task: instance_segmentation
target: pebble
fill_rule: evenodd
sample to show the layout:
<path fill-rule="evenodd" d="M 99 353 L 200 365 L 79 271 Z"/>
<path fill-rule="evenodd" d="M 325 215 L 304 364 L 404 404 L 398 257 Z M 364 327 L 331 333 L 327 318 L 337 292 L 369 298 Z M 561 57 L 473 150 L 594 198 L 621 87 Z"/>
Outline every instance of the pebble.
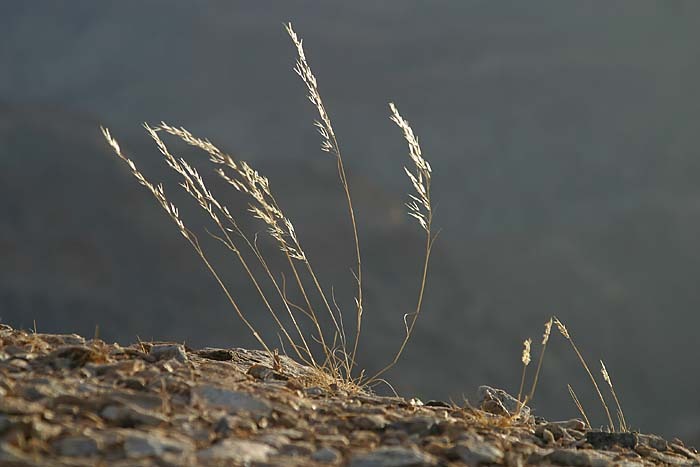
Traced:
<path fill-rule="evenodd" d="M 470 465 L 491 464 L 501 463 L 503 459 L 504 455 L 503 451 L 491 444 L 470 440 L 458 442 L 455 447 L 455 452 L 462 461 Z"/>
<path fill-rule="evenodd" d="M 383 447 L 367 453 L 353 455 L 348 466 L 353 467 L 415 467 L 432 466 L 437 465 L 437 460 L 432 456 L 414 449 L 399 447 Z"/>
<path fill-rule="evenodd" d="M 135 458 L 151 456 L 162 456 L 167 453 L 181 455 L 193 449 L 185 440 L 176 440 L 161 435 L 138 432 L 133 432 L 126 436 L 124 442 L 124 452 L 128 458 Z"/>
<path fill-rule="evenodd" d="M 324 447 L 314 452 L 311 456 L 311 459 L 317 462 L 321 463 L 330 464 L 339 462 L 343 458 L 338 450 L 331 447 Z"/>
<path fill-rule="evenodd" d="M 326 395 L 326 391 L 319 387 L 310 387 L 305 389 L 304 388 L 304 393 L 309 396 L 316 396 L 320 397 Z"/>
<path fill-rule="evenodd" d="M 88 457 L 96 455 L 99 451 L 98 443 L 95 439 L 84 436 L 69 436 L 58 440 L 53 443 L 53 446 L 60 455 L 71 457 Z"/>
<path fill-rule="evenodd" d="M 248 464 L 254 462 L 266 462 L 269 456 L 276 454 L 275 449 L 265 444 L 261 443 L 244 440 L 227 439 L 219 443 L 210 447 L 197 452 L 197 459 L 203 463 L 216 460 L 228 461 L 239 464 Z"/>
<path fill-rule="evenodd" d="M 124 427 L 135 427 L 143 425 L 148 426 L 157 426 L 166 421 L 166 419 L 158 414 L 146 412 L 132 407 L 121 405 L 107 405 L 100 413 L 101 417 L 113 425 Z"/>
<path fill-rule="evenodd" d="M 434 417 L 424 416 L 418 416 L 397 421 L 391 424 L 390 428 L 400 431 L 403 431 L 409 434 L 417 434 L 421 436 L 439 434 L 439 425 L 440 420 Z"/>
<path fill-rule="evenodd" d="M 203 401 L 212 406 L 220 407 L 226 409 L 229 413 L 234 414 L 244 411 L 258 418 L 269 416 L 272 411 L 271 405 L 266 401 L 251 395 L 247 393 L 229 390 L 210 385 L 196 387 L 194 391 Z"/>
<path fill-rule="evenodd" d="M 546 459 L 555 464 L 559 465 L 577 467 L 591 467 L 592 465 L 591 459 L 586 452 L 569 449 L 556 449 L 544 457 Z"/>
<path fill-rule="evenodd" d="M 158 360 L 165 360 L 174 359 L 182 363 L 186 363 L 188 359 L 184 346 L 180 344 L 158 344 L 151 347 L 149 354 Z"/>
<path fill-rule="evenodd" d="M 288 444 L 279 449 L 279 453 L 283 455 L 295 457 L 307 457 L 311 455 L 315 450 L 314 445 L 308 442 L 299 442 Z"/>
<path fill-rule="evenodd" d="M 213 348 L 208 347 L 195 352 L 199 356 L 210 360 L 221 361 L 229 361 L 233 359 L 233 352 L 227 349 Z"/>
<path fill-rule="evenodd" d="M 499 415 L 511 415 L 520 412 L 521 416 L 525 418 L 529 417 L 530 413 L 530 408 L 525 405 L 521 405 L 519 401 L 504 390 L 490 387 L 490 386 L 483 385 L 478 388 L 477 395 L 478 406 L 487 411 Z M 505 413 L 502 413 L 500 409 L 505 409 Z"/>
<path fill-rule="evenodd" d="M 637 434 L 633 433 L 614 433 L 599 431 L 590 431 L 586 433 L 586 441 L 597 449 L 608 449 L 614 446 L 618 446 L 631 449 L 634 449 L 638 442 Z"/>
<path fill-rule="evenodd" d="M 353 425 L 359 429 L 364 430 L 370 430 L 377 431 L 382 430 L 389 424 L 385 416 L 379 415 L 366 415 L 353 418 L 352 421 Z"/>

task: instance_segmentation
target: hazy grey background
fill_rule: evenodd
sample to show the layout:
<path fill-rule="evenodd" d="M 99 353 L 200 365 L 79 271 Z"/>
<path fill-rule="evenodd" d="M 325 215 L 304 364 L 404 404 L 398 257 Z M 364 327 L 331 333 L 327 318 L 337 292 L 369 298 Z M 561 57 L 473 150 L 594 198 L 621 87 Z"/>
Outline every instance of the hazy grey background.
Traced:
<path fill-rule="evenodd" d="M 530 335 L 538 342 L 546 319 L 555 313 L 567 324 L 591 364 L 604 357 L 632 426 L 700 443 L 700 375 L 697 354 L 700 264 L 700 99 L 700 4 L 694 1 L 506 2 L 456 0 L 441 2 L 203 2 L 143 1 L 2 2 L 0 13 L 0 315 L 3 322 L 48 332 L 92 333 L 97 323 L 106 340 L 171 339 L 197 346 L 255 346 L 217 288 L 169 220 L 108 151 L 97 130 L 100 123 L 108 126 L 151 179 L 174 181 L 139 125 L 145 121 L 181 124 L 252 163 L 269 176 L 327 286 L 334 285 L 341 304 L 351 300 L 352 245 L 333 160 L 319 150 L 312 109 L 292 68 L 295 55 L 281 24 L 291 19 L 302 36 L 343 148 L 359 218 L 366 269 L 366 316 L 361 363 L 374 370 L 387 361 L 401 338 L 403 314 L 411 310 L 419 280 L 421 233 L 404 213 L 406 147 L 397 128 L 388 119 L 387 101 L 394 100 L 412 124 L 433 167 L 437 224 L 444 229 L 436 247 L 424 311 L 413 341 L 390 379 L 402 395 L 460 400 L 482 383 L 517 391 L 521 342 Z M 551 419 L 577 416 L 565 386 L 573 384 L 596 424 L 605 422 L 583 372 L 560 336 L 552 339 L 534 408 Z M 273 332 L 239 270 L 226 256 L 216 263 L 263 330 Z M 192 220 L 185 198 L 173 195 Z M 227 203 L 245 208 L 226 192 Z"/>

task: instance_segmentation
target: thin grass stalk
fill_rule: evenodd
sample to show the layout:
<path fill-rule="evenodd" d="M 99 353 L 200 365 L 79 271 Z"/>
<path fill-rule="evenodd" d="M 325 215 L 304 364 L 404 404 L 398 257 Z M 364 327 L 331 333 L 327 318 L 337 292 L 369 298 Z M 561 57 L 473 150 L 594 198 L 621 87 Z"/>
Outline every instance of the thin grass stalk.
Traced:
<path fill-rule="evenodd" d="M 575 344 L 564 324 L 554 316 L 554 322 L 557 326 L 561 334 L 568 340 L 590 378 L 593 384 L 597 394 L 606 413 L 608 419 L 610 430 L 614 429 L 614 424 L 608 407 L 596 381 L 586 362 Z"/>
<path fill-rule="evenodd" d="M 588 428 L 590 429 L 592 425 L 591 425 L 589 420 L 583 408 L 583 407 L 570 384 L 567 384 L 568 389 L 571 396 L 576 406 L 583 418 Z"/>
<path fill-rule="evenodd" d="M 526 372 L 527 368 L 530 363 L 531 359 L 531 347 L 532 339 L 528 338 L 523 343 L 523 350 L 521 359 L 523 367 L 520 385 L 517 399 L 520 407 L 525 404 L 521 400 L 523 390 L 525 382 Z"/>
<path fill-rule="evenodd" d="M 327 358 L 330 354 L 330 349 L 327 344 L 304 286 L 292 258 L 303 261 L 311 271 L 313 271 L 299 243 L 288 219 L 285 218 L 269 187 L 269 183 L 265 177 L 261 176 L 246 163 L 235 161 L 232 156 L 226 154 L 208 140 L 195 137 L 192 133 L 183 128 L 176 128 L 163 122 L 156 128 L 178 137 L 189 145 L 200 149 L 209 155 L 211 163 L 228 167 L 240 178 L 231 178 L 220 168 L 217 172 L 224 180 L 236 189 L 252 197 L 258 204 L 260 208 L 251 208 L 255 216 L 260 218 L 270 226 L 269 232 L 278 242 L 290 265 L 295 277 L 296 281 L 314 319 L 312 320 L 317 329 L 323 350 Z M 320 284 L 316 281 L 316 286 L 337 329 L 337 323 Z M 284 222 L 286 226 L 290 239 L 286 239 L 277 222 Z"/>
<path fill-rule="evenodd" d="M 404 315 L 405 335 L 391 362 L 381 369 L 366 381 L 369 384 L 390 369 L 397 363 L 405 348 L 410 338 L 422 308 L 432 248 L 436 237 L 432 233 L 432 227 L 433 213 L 430 195 L 432 166 L 422 157 L 422 151 L 410 125 L 401 115 L 394 104 L 390 102 L 391 119 L 402 131 L 409 148 L 409 155 L 415 167 L 415 173 L 404 167 L 406 173 L 415 189 L 416 195 L 409 194 L 411 201 L 407 204 L 409 216 L 416 219 L 426 234 L 425 253 L 417 301 L 415 309 L 411 316 L 410 324 L 405 320 L 408 315 Z"/>
<path fill-rule="evenodd" d="M 222 224 L 219 216 L 214 213 L 212 206 L 216 207 L 219 212 L 229 219 L 242 237 L 248 239 L 238 227 L 228 209 L 217 201 L 206 187 L 202 178 L 195 169 L 190 166 L 183 159 L 177 160 L 170 152 L 155 130 L 144 124 L 145 128 L 154 141 L 170 167 L 176 172 L 182 176 L 184 181 L 181 185 L 185 191 L 195 199 L 202 209 L 206 211 L 225 237 L 212 236 L 220 241 L 235 254 L 254 286 L 266 307 L 276 323 L 295 350 L 299 358 L 305 363 L 311 362 L 299 352 L 300 346 L 294 341 L 272 307 L 239 249 L 235 244 Z M 297 325 L 297 330 L 305 347 L 307 354 L 313 363 L 313 357 L 301 331 Z"/>
<path fill-rule="evenodd" d="M 319 92 L 316 79 L 306 59 L 302 41 L 293 30 L 291 23 L 286 23 L 285 27 L 296 48 L 298 57 L 294 70 L 300 77 L 306 85 L 309 93 L 308 98 L 316 107 L 319 113 L 320 122 L 316 120 L 315 124 L 322 138 L 321 150 L 336 155 L 338 175 L 345 195 L 352 227 L 355 248 L 357 272 L 354 274 L 357 284 L 356 309 L 356 332 L 350 360 L 355 365 L 357 351 L 361 330 L 363 307 L 362 264 L 358 231 L 352 199 L 339 145 L 328 114 Z"/>
<path fill-rule="evenodd" d="M 549 318 L 551 319 L 545 324 L 545 330 L 543 336 L 542 345 L 538 360 L 538 362 L 531 389 L 529 394 L 526 400 L 532 401 L 537 386 L 538 380 L 542 365 L 544 356 L 547 346 L 550 335 L 553 322 L 553 318 Z"/>
<path fill-rule="evenodd" d="M 608 384 L 611 393 L 613 397 L 616 404 L 618 420 L 619 424 L 619 428 L 621 432 L 627 432 L 629 427 L 628 426 L 623 413 L 622 408 L 615 391 L 609 374 L 602 360 L 600 360 L 601 368 L 601 372 L 604 379 Z"/>
<path fill-rule="evenodd" d="M 105 138 L 117 156 L 129 166 L 133 175 L 141 185 L 147 188 L 174 222 L 183 236 L 191 245 L 202 260 L 222 290 L 238 316 L 249 330 L 257 341 L 261 344 L 265 351 L 272 355 L 271 351 L 265 342 L 254 327 L 248 320 L 243 313 L 235 300 L 219 276 L 211 265 L 202 249 L 196 236 L 192 231 L 187 228 L 179 216 L 179 212 L 176 206 L 168 201 L 165 195 L 162 185 L 154 185 L 146 179 L 131 160 L 123 154 L 118 143 L 111 135 L 108 128 L 100 127 Z"/>

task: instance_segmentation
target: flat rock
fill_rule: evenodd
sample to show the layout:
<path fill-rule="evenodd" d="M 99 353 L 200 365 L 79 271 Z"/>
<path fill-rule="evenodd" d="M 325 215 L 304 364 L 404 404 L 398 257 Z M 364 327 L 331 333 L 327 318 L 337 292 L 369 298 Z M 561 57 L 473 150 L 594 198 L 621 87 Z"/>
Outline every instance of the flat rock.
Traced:
<path fill-rule="evenodd" d="M 197 459 L 201 462 L 220 460 L 230 461 L 239 464 L 247 464 L 253 462 L 266 462 L 270 456 L 276 453 L 275 449 L 265 444 L 261 443 L 244 440 L 227 439 L 219 443 L 210 447 L 197 452 Z"/>
<path fill-rule="evenodd" d="M 466 440 L 457 443 L 454 450 L 462 461 L 470 465 L 491 464 L 495 464 L 499 463 L 503 460 L 504 454 L 502 450 L 490 444 L 481 441 L 473 440 Z"/>
<path fill-rule="evenodd" d="M 342 455 L 338 450 L 331 447 L 324 447 L 314 452 L 311 456 L 311 459 L 317 462 L 330 464 L 338 462 L 342 459 Z"/>
<path fill-rule="evenodd" d="M 272 408 L 270 403 L 262 399 L 256 397 L 244 392 L 234 391 L 217 387 L 212 385 L 197 386 L 194 391 L 197 396 L 209 405 L 222 408 L 231 414 L 235 414 L 241 412 L 247 412 L 258 417 L 265 417 L 270 415 Z"/>
<path fill-rule="evenodd" d="M 143 425 L 148 426 L 157 426 L 166 421 L 164 417 L 158 414 L 147 412 L 137 408 L 124 405 L 107 405 L 100 413 L 101 417 L 113 425 L 123 427 L 135 427 Z"/>
<path fill-rule="evenodd" d="M 477 395 L 478 407 L 495 414 L 500 415 L 504 415 L 508 414 L 512 415 L 519 412 L 526 419 L 530 414 L 530 408 L 525 405 L 521 405 L 519 401 L 504 390 L 483 385 L 478 388 Z M 498 413 L 498 409 L 505 409 L 505 413 Z"/>
<path fill-rule="evenodd" d="M 416 450 L 397 446 L 398 447 L 383 447 L 370 452 L 356 455 L 351 458 L 349 465 L 351 467 L 420 467 L 437 465 L 437 460 L 431 455 Z"/>
<path fill-rule="evenodd" d="M 69 436 L 58 440 L 53 443 L 53 447 L 61 456 L 76 457 L 88 457 L 96 455 L 99 451 L 99 447 L 97 441 L 92 438 L 84 436 Z"/>
<path fill-rule="evenodd" d="M 165 360 L 174 359 L 183 363 L 187 362 L 188 358 L 184 346 L 180 344 L 158 344 L 152 346 L 149 352 L 149 354 L 158 360 Z"/>
<path fill-rule="evenodd" d="M 218 361 L 231 361 L 233 358 L 233 351 L 227 349 L 213 348 L 207 347 L 196 352 L 196 355 L 208 359 Z"/>
<path fill-rule="evenodd" d="M 175 440 L 159 434 L 148 434 L 134 431 L 125 437 L 124 442 L 124 449 L 125 455 L 129 458 L 136 458 L 152 456 L 161 457 L 168 454 L 182 455 L 192 450 L 192 445 L 188 442 L 181 439 Z"/>
<path fill-rule="evenodd" d="M 592 445 L 595 449 L 608 449 L 614 446 L 619 446 L 631 449 L 634 449 L 638 442 L 638 436 L 634 433 L 615 433 L 599 431 L 590 431 L 586 433 L 586 441 Z"/>

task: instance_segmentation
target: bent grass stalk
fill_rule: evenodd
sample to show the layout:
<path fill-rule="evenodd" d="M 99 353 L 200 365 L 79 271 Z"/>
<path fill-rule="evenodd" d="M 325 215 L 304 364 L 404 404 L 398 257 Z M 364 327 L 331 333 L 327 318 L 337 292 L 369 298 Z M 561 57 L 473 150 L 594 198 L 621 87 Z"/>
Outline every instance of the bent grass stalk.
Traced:
<path fill-rule="evenodd" d="M 107 128 L 101 127 L 102 132 L 105 138 L 115 153 L 122 161 L 128 165 L 133 175 L 141 185 L 147 188 L 176 225 L 183 236 L 189 242 L 221 288 L 240 319 L 246 326 L 255 338 L 271 356 L 273 354 L 263 339 L 245 316 L 216 271 L 208 260 L 202 248 L 196 235 L 189 229 L 185 225 L 179 216 L 179 212 L 176 206 L 168 201 L 162 184 L 154 185 L 145 178 L 135 165 L 133 161 L 125 156 L 122 152 L 118 143 L 111 135 Z"/>
<path fill-rule="evenodd" d="M 603 407 L 606 413 L 608 420 L 610 429 L 613 430 L 614 426 L 610 412 L 603 396 L 593 375 L 583 357 L 574 342 L 564 324 L 557 318 L 553 317 L 554 322 L 562 336 L 568 340 L 592 382 Z"/>
<path fill-rule="evenodd" d="M 567 384 L 567 387 L 572 398 L 576 406 L 583 418 L 586 424 L 589 429 L 591 428 L 591 425 L 586 413 L 583 408 L 583 407 L 574 391 L 571 385 Z"/>

